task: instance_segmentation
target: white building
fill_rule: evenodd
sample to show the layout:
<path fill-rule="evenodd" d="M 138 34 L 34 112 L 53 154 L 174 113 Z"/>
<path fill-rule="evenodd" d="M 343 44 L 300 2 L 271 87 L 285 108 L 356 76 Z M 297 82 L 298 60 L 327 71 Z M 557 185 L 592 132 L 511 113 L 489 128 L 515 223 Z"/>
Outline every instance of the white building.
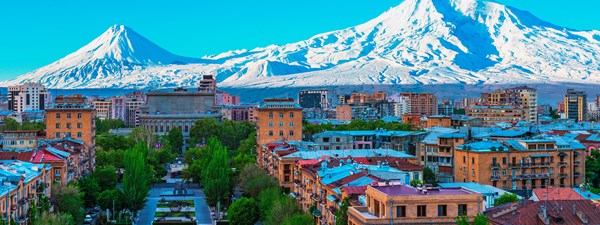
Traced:
<path fill-rule="evenodd" d="M 392 100 L 394 100 L 393 106 L 394 104 L 394 115 L 397 116 L 401 116 L 404 114 L 410 114 L 411 112 L 411 104 L 410 97 L 406 96 L 400 96 L 397 98 Z"/>
<path fill-rule="evenodd" d="M 14 111 L 21 113 L 26 110 L 43 110 L 50 106 L 52 100 L 51 95 L 44 85 L 40 83 L 27 82 L 21 85 L 11 86 L 8 87 L 8 109 Z"/>

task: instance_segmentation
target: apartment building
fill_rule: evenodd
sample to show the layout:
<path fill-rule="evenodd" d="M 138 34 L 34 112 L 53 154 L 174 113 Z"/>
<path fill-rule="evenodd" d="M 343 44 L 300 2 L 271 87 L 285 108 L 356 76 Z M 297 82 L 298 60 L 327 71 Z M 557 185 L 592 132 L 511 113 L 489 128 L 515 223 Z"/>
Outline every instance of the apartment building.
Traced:
<path fill-rule="evenodd" d="M 287 99 L 265 99 L 261 105 L 257 108 L 257 144 L 260 146 L 269 143 L 281 140 L 292 141 L 298 141 L 302 140 L 302 109 L 293 99 L 289 98 Z"/>
<path fill-rule="evenodd" d="M 566 119 L 573 120 L 577 122 L 584 121 L 587 119 L 587 115 L 588 111 L 587 106 L 587 95 L 585 91 L 576 91 L 573 89 L 568 89 L 564 99 L 564 112 Z M 560 104 L 559 107 L 560 109 Z"/>
<path fill-rule="evenodd" d="M 95 111 L 93 106 L 85 104 L 85 99 L 80 95 L 64 97 L 62 96 L 57 97 L 53 107 L 46 109 L 46 135 L 47 139 L 59 139 L 67 137 L 83 141 L 85 145 L 91 147 L 95 146 Z"/>
<path fill-rule="evenodd" d="M 50 106 L 52 101 L 50 92 L 46 88 L 43 84 L 39 83 L 29 82 L 20 85 L 10 86 L 8 88 L 8 110 L 15 111 L 20 113 L 27 110 L 43 110 Z"/>
<path fill-rule="evenodd" d="M 422 93 L 404 92 L 399 94 L 401 95 L 399 96 L 410 99 L 410 106 L 411 108 L 410 113 L 414 114 L 437 115 L 438 113 L 438 107 L 437 96 L 431 93 Z"/>
<path fill-rule="evenodd" d="M 398 185 L 376 186 L 366 186 L 366 206 L 353 206 L 348 208 L 348 225 L 355 225 L 378 224 L 455 224 L 455 217 L 462 215 L 467 215 L 467 217 L 472 218 L 484 210 L 482 199 L 482 195 L 471 190 L 459 188 L 433 188 L 429 187 L 417 188 L 405 185 Z"/>
<path fill-rule="evenodd" d="M 484 126 L 494 126 L 498 123 L 503 123 L 514 124 L 520 121 L 525 119 L 525 111 L 517 106 L 506 105 L 502 106 L 484 105 L 476 105 L 467 108 L 466 111 L 467 116 L 474 119 L 481 119 Z"/>
<path fill-rule="evenodd" d="M 2 150 L 14 150 L 33 149 L 38 146 L 38 135 L 39 131 L 35 130 L 20 130 L 16 131 L 5 131 L 2 133 L 3 137 L 2 144 Z"/>
<path fill-rule="evenodd" d="M 100 119 L 101 120 L 111 119 L 111 115 L 112 101 L 105 99 L 97 99 L 91 102 L 96 112 L 96 118 Z"/>
<path fill-rule="evenodd" d="M 524 116 L 524 120 L 531 123 L 537 123 L 538 112 L 537 105 L 537 90 L 533 88 L 525 86 L 518 87 L 505 89 L 500 89 L 493 92 L 486 93 L 482 93 L 482 97 L 483 105 L 502 106 L 509 105 L 513 105 L 518 107 L 523 110 Z"/>
<path fill-rule="evenodd" d="M 425 136 L 425 132 L 401 131 L 389 131 L 382 129 L 375 130 L 355 131 L 326 131 L 313 135 L 313 142 L 318 145 L 318 148 L 322 150 L 358 149 L 374 149 L 379 148 L 390 149 L 400 151 L 405 151 L 411 154 L 415 152 L 419 142 Z"/>
<path fill-rule="evenodd" d="M 502 142 L 487 141 L 464 144 L 455 148 L 454 153 L 454 166 L 455 182 L 475 182 L 481 184 L 487 184 L 507 190 L 524 191 L 536 188 L 555 187 L 575 187 L 585 182 L 585 146 L 576 141 L 560 137 L 548 137 L 544 138 L 519 140 L 506 140 Z"/>

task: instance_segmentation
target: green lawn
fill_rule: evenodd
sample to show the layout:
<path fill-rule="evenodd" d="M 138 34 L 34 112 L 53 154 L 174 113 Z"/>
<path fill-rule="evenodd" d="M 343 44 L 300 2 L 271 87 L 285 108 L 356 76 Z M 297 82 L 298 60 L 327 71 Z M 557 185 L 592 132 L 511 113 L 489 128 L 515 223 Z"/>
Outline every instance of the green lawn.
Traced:
<path fill-rule="evenodd" d="M 162 217 L 168 215 L 166 214 L 171 214 L 167 216 L 169 217 L 185 217 L 185 213 L 183 212 L 174 213 L 164 212 L 156 212 L 155 217 Z M 187 214 L 192 217 L 195 217 L 195 212 L 188 212 Z"/>
<path fill-rule="evenodd" d="M 169 208 L 169 205 L 171 201 L 167 201 L 167 203 L 160 203 L 156 206 L 159 208 Z M 194 200 L 179 200 L 179 202 L 183 202 L 188 203 L 190 207 L 194 207 Z"/>

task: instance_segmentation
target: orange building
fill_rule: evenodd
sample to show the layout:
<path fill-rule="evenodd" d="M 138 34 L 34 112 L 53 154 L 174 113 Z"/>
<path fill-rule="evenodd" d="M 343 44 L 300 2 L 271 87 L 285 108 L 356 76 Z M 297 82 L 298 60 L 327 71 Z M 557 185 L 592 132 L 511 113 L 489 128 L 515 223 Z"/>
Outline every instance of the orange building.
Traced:
<path fill-rule="evenodd" d="M 393 186 L 367 186 L 366 191 L 366 200 L 367 206 L 361 206 L 349 207 L 348 212 L 348 225 L 355 225 L 378 224 L 454 224 L 456 216 L 465 215 L 472 218 L 484 210 L 483 205 L 482 195 L 467 189 L 457 188 L 416 188 L 404 185 L 395 185 Z"/>
<path fill-rule="evenodd" d="M 410 99 L 411 113 L 416 114 L 437 115 L 438 112 L 437 96 L 431 93 L 420 93 L 404 92 L 400 93 L 400 97 L 404 97 Z"/>
<path fill-rule="evenodd" d="M 402 116 L 402 120 L 404 124 L 408 124 L 412 126 L 413 127 L 421 127 L 422 125 L 422 120 L 420 120 L 424 117 L 420 114 L 403 114 Z"/>
<path fill-rule="evenodd" d="M 509 190 L 528 190 L 540 187 L 544 188 L 548 186 L 557 187 L 576 187 L 585 182 L 585 147 L 576 141 L 555 137 L 555 139 L 506 140 L 502 143 L 498 142 L 478 142 L 457 146 L 454 152 L 454 173 L 456 182 L 475 182 L 481 184 L 486 184 Z"/>
<path fill-rule="evenodd" d="M 449 127 L 452 125 L 452 121 L 450 116 L 435 115 L 433 116 L 429 116 L 425 122 L 425 128 L 436 127 Z"/>
<path fill-rule="evenodd" d="M 262 105 L 257 110 L 257 144 L 262 145 L 281 140 L 294 141 L 298 141 L 302 140 L 302 109 L 293 99 L 289 98 L 290 99 L 265 99 Z"/>
<path fill-rule="evenodd" d="M 336 119 L 340 121 L 351 121 L 352 119 L 352 107 L 348 105 L 340 105 L 336 106 Z"/>
<path fill-rule="evenodd" d="M 80 94 L 79 96 L 66 97 L 58 96 L 55 102 L 54 107 L 46 109 L 46 137 L 49 139 L 58 139 L 66 137 L 70 137 L 75 139 L 84 141 L 84 144 L 89 147 L 95 146 L 95 111 L 92 106 L 84 104 L 85 100 Z"/>

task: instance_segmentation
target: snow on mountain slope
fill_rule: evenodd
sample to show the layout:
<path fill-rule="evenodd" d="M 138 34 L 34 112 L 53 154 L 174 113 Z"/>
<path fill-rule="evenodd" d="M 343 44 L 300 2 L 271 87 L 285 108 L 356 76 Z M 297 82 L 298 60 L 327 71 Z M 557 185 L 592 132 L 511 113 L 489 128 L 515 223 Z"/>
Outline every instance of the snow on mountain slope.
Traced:
<path fill-rule="evenodd" d="M 59 61 L 1 85 L 31 81 L 40 81 L 53 88 L 147 87 L 194 86 L 201 74 L 216 74 L 221 86 L 238 87 L 269 87 L 380 84 L 481 84 L 577 82 L 581 83 L 600 82 L 600 31 L 576 31 L 549 24 L 524 11 L 490 2 L 471 0 L 405 0 L 398 6 L 363 24 L 345 29 L 317 35 L 308 40 L 281 46 L 273 45 L 262 48 L 232 51 L 199 59 L 192 59 L 172 55 L 129 29 L 119 26 L 114 27 L 88 45 Z"/>

